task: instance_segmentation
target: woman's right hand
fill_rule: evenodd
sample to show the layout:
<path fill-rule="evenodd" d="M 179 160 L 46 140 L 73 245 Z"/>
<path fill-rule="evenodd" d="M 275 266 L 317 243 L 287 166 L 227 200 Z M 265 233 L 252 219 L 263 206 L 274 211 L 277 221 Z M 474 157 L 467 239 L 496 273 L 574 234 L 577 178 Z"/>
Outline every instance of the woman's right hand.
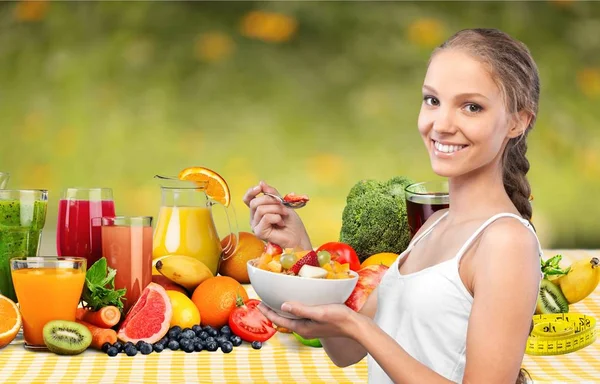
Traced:
<path fill-rule="evenodd" d="M 304 225 L 296 212 L 292 209 L 284 206 L 274 198 L 266 195 L 257 196 L 263 192 L 275 194 L 281 196 L 278 191 L 274 188 L 261 181 L 258 185 L 251 188 L 247 191 L 243 198 L 244 203 L 250 208 L 250 225 L 253 232 L 256 236 L 266 241 L 274 243 L 284 248 L 291 248 L 312 249 L 310 241 Z"/>

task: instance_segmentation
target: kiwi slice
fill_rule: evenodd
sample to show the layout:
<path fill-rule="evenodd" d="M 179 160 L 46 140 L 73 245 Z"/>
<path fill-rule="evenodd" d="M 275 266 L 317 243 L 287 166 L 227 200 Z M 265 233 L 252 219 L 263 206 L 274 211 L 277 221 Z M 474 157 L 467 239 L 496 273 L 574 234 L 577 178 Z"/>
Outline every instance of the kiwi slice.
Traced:
<path fill-rule="evenodd" d="M 47 323 L 43 329 L 43 338 L 46 345 L 50 351 L 60 355 L 75 355 L 80 353 L 87 349 L 91 343 L 92 339 L 91 333 L 86 326 L 75 322 L 59 320 L 55 320 Z"/>
<path fill-rule="evenodd" d="M 547 279 L 542 279 L 537 300 L 536 313 L 546 314 L 553 313 L 567 313 L 569 310 L 568 302 L 559 287 Z"/>

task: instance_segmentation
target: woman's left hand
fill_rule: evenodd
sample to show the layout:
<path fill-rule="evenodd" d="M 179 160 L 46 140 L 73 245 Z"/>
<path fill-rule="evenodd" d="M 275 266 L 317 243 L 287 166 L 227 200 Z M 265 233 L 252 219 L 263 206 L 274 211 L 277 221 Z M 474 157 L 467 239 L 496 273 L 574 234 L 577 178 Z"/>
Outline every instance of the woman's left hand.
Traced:
<path fill-rule="evenodd" d="M 283 303 L 281 310 L 292 314 L 302 319 L 291 319 L 281 316 L 269 308 L 262 302 L 257 308 L 270 320 L 278 326 L 290 329 L 305 338 L 347 337 L 353 338 L 357 317 L 361 316 L 346 306 L 341 304 L 334 304 L 314 306 L 308 306 L 295 302 Z"/>

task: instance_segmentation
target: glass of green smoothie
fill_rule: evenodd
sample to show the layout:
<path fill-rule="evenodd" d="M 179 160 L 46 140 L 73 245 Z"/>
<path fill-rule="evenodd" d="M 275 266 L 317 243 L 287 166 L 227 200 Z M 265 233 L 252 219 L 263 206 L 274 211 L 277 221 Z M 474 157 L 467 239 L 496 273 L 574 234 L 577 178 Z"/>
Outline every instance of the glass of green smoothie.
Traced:
<path fill-rule="evenodd" d="M 46 190 L 0 190 L 0 293 L 16 302 L 17 300 L 12 281 L 9 260 L 14 257 L 37 257 L 41 241 L 41 237 L 46 218 L 48 194 Z"/>
<path fill-rule="evenodd" d="M 4 189 L 9 179 L 9 173 L 0 172 L 0 189 Z"/>

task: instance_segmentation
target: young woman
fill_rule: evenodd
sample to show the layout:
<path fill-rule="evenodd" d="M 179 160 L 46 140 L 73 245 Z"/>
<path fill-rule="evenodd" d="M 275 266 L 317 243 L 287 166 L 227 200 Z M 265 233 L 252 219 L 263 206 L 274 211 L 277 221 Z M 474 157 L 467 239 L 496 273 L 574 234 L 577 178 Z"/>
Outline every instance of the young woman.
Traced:
<path fill-rule="evenodd" d="M 281 309 L 304 319 L 298 320 L 285 319 L 262 305 L 261 311 L 276 324 L 293 330 L 306 338 L 320 338 L 326 352 L 335 364 L 342 367 L 354 364 L 368 355 L 369 381 L 375 383 L 514 383 L 525 379 L 520 369 L 541 279 L 539 256 L 541 248 L 530 222 L 532 211 L 529 201 L 530 189 L 526 176 L 530 166 L 525 156 L 527 134 L 533 127 L 537 113 L 540 85 L 536 66 L 526 46 L 502 32 L 489 29 L 461 30 L 432 53 L 423 86 L 423 99 L 418 120 L 418 129 L 429 155 L 433 172 L 449 179 L 450 208 L 436 213 L 425 223 L 407 248 L 390 268 L 358 314 L 343 305 L 307 306 L 296 303 L 284 303 Z M 257 236 L 285 247 L 311 248 L 310 240 L 298 215 L 260 192 L 278 193 L 275 189 L 262 182 L 245 193 L 244 201 L 250 208 L 252 229 Z"/>

